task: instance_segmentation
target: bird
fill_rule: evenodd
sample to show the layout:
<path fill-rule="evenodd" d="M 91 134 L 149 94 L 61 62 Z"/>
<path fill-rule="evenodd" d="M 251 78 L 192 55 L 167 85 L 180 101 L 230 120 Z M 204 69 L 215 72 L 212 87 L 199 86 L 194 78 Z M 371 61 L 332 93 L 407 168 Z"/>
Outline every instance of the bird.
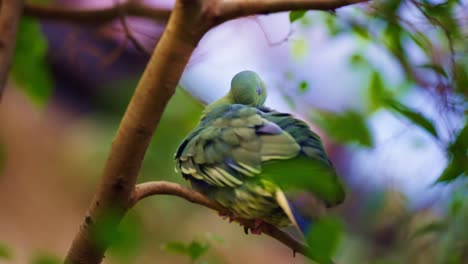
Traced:
<path fill-rule="evenodd" d="M 324 149 L 321 139 L 307 124 L 288 113 L 278 112 L 265 106 L 267 95 L 266 85 L 257 73 L 247 70 L 238 73 L 232 78 L 229 93 L 205 107 L 199 123 L 182 142 L 175 153 L 176 169 L 190 183 L 193 188 L 229 210 L 233 219 L 239 218 L 255 221 L 255 228 L 251 229 L 251 233 L 258 234 L 262 224 L 267 223 L 279 228 L 294 225 L 303 236 L 309 231 L 315 219 L 320 216 L 320 212 L 314 212 L 317 202 L 325 208 L 341 204 L 345 198 L 345 189 Z"/>

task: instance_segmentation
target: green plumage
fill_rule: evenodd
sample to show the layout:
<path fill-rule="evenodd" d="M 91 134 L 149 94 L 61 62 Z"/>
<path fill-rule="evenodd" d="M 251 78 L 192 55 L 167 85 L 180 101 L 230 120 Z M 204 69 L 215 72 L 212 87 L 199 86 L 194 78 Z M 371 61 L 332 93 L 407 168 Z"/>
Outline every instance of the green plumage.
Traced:
<path fill-rule="evenodd" d="M 236 216 L 247 219 L 259 219 L 280 227 L 286 226 L 292 222 L 296 224 L 296 213 L 307 214 L 307 208 L 302 208 L 300 202 L 297 207 L 295 199 L 309 193 L 319 198 L 329 206 L 340 203 L 344 198 L 344 191 L 325 152 L 318 136 L 303 122 L 294 118 L 290 114 L 280 113 L 263 107 L 266 96 L 265 85 L 256 73 L 248 71 L 237 74 L 232 80 L 230 93 L 207 107 L 200 123 L 182 143 L 176 153 L 177 167 L 186 179 L 190 180 L 193 187 L 231 210 Z M 294 207 L 293 214 L 290 207 Z"/>

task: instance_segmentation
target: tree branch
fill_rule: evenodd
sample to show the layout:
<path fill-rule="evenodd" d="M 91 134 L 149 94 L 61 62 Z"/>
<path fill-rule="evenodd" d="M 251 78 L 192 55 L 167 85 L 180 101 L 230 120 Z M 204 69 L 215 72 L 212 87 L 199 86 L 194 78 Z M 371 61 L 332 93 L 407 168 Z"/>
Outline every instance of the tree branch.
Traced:
<path fill-rule="evenodd" d="M 136 186 L 131 198 L 131 204 L 133 205 L 142 199 L 154 195 L 170 195 L 177 196 L 193 203 L 199 204 L 219 212 L 222 215 L 228 215 L 230 211 L 217 203 L 211 200 L 202 194 L 194 190 L 175 183 L 164 181 L 153 181 L 136 185 Z M 294 253 L 297 252 L 307 256 L 308 247 L 299 242 L 286 233 L 272 225 L 264 223 L 259 227 L 260 231 L 274 238 L 289 247 Z M 251 220 L 239 219 L 234 220 L 246 228 L 253 229 L 255 228 L 255 222 Z"/>
<path fill-rule="evenodd" d="M 153 53 L 132 97 L 121 122 L 108 157 L 97 192 L 80 228 L 73 241 L 65 260 L 66 264 L 93 264 L 100 263 L 109 244 L 98 244 L 93 239 L 93 235 L 96 228 L 105 224 L 108 230 L 117 231 L 119 222 L 134 203 L 134 190 L 142 162 L 152 136 L 158 124 L 166 105 L 174 93 L 176 86 L 193 51 L 205 33 L 218 24 L 231 18 L 258 13 L 265 13 L 283 11 L 290 9 L 333 9 L 348 4 L 354 3 L 363 0 L 351 0 L 347 2 L 340 0 L 263 0 L 253 1 L 241 0 L 229 2 L 221 2 L 221 0 L 177 0 L 164 32 Z M 84 16 L 73 12 L 66 14 L 74 16 L 74 21 L 87 21 L 103 19 L 95 16 L 104 16 L 106 21 L 118 17 L 119 13 L 118 9 L 114 7 L 99 15 L 93 12 L 92 18 L 87 12 Z M 292 248 L 303 249 L 295 240 L 291 240 L 285 237 L 285 233 L 279 233 L 278 229 L 265 227 L 261 231 L 278 239 Z M 51 12 L 42 12 L 43 18 L 46 14 L 67 20 L 63 13 Z M 105 221 L 106 215 L 110 210 L 117 221 L 110 224 Z M 127 9 L 127 14 L 137 14 L 134 10 Z M 254 222 L 246 225 L 251 227 Z"/>
<path fill-rule="evenodd" d="M 2 0 L 0 3 L 0 72 L 0 102 L 2 97 L 3 91 L 6 84 L 7 79 L 13 56 L 16 43 L 16 38 L 18 27 L 19 22 L 21 15 L 24 0 Z"/>
<path fill-rule="evenodd" d="M 100 9 L 78 9 L 71 7 L 60 7 L 53 5 L 44 5 L 40 4 L 26 3 L 24 7 L 24 14 L 33 17 L 44 20 L 75 23 L 94 24 L 102 24 L 110 22 L 120 17 L 122 11 L 129 16 L 140 17 L 150 19 L 159 22 L 166 22 L 170 15 L 171 10 L 162 9 L 148 6 L 135 1 L 127 1 L 127 2 Z"/>
<path fill-rule="evenodd" d="M 235 18 L 257 14 L 267 14 L 271 13 L 295 10 L 334 10 L 344 6 L 370 1 L 368 0 L 254 0 L 239 0 L 235 1 L 231 0 L 221 0 L 219 15 L 223 18 L 227 20 Z"/>

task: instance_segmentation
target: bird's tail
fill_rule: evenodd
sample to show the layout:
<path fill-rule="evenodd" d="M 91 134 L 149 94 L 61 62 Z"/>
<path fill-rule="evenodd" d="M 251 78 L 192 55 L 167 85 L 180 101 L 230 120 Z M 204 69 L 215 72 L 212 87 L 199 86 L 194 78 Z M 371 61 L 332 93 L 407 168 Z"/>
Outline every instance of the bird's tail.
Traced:
<path fill-rule="evenodd" d="M 294 202 L 287 198 L 283 191 L 278 189 L 276 193 L 276 199 L 279 205 L 283 210 L 294 226 L 303 237 L 307 234 L 311 227 L 312 223 L 312 217 L 300 213 L 300 210 Z"/>

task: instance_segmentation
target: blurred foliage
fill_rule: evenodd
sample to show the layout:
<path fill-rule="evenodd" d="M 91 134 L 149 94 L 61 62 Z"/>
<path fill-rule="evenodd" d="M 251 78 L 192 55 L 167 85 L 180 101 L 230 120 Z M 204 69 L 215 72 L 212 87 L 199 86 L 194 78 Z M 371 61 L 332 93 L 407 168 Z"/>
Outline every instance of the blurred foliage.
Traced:
<path fill-rule="evenodd" d="M 209 244 L 203 242 L 193 241 L 187 244 L 186 244 L 182 242 L 174 241 L 175 242 L 170 242 L 165 244 L 160 248 L 163 250 L 172 253 L 181 255 L 185 255 L 187 256 L 194 262 L 199 259 L 202 255 L 204 255 L 209 248 Z"/>
<path fill-rule="evenodd" d="M 142 224 L 137 213 L 132 211 L 128 213 L 120 224 L 118 222 L 119 218 L 112 212 L 108 212 L 104 217 L 100 225 L 97 225 L 93 231 L 93 240 L 99 245 L 106 245 L 110 244 L 109 254 L 112 258 L 116 258 L 124 262 L 132 263 L 134 259 L 133 259 L 138 253 L 141 248 L 142 238 L 143 240 Z M 119 225 L 119 229 L 117 233 L 112 228 L 117 225 Z"/>
<path fill-rule="evenodd" d="M 448 146 L 448 150 L 450 157 L 450 161 L 447 167 L 442 174 L 438 180 L 440 182 L 449 182 L 455 179 L 461 175 L 468 176 L 468 123 L 465 123 L 464 127 L 459 133 L 455 140 Z"/>
<path fill-rule="evenodd" d="M 291 53 L 293 58 L 299 61 L 305 58 L 307 55 L 309 51 L 309 45 L 307 39 L 303 38 L 299 38 L 292 40 L 291 49 Z"/>
<path fill-rule="evenodd" d="M 38 21 L 32 18 L 26 17 L 22 17 L 20 21 L 17 36 L 17 41 L 12 64 L 11 74 L 13 78 L 18 84 L 19 88 L 23 89 L 28 96 L 38 105 L 45 105 L 52 93 L 53 84 L 53 80 L 49 66 L 46 61 L 47 49 L 47 42 L 42 33 Z"/>
<path fill-rule="evenodd" d="M 177 255 L 188 257 L 192 263 L 208 264 L 209 263 L 221 263 L 215 259 L 206 260 L 202 260 L 202 257 L 204 257 L 212 246 L 213 241 L 215 244 L 224 243 L 224 240 L 220 236 L 210 233 L 205 234 L 205 239 L 195 239 L 188 243 L 183 242 L 179 241 L 172 241 L 161 245 L 161 250 L 170 253 Z"/>
<path fill-rule="evenodd" d="M 312 228 L 307 235 L 306 240 L 310 248 L 309 256 L 314 260 L 320 263 L 326 264 L 333 263 L 332 259 L 335 255 L 337 249 L 343 232 L 343 225 L 340 219 L 333 217 L 325 217 L 318 220 L 312 224 Z"/>
<path fill-rule="evenodd" d="M 374 143 L 373 142 L 372 134 L 367 124 L 365 117 L 359 112 L 351 110 L 339 113 L 335 113 L 316 110 L 311 116 L 312 121 L 320 127 L 326 134 L 337 142 L 342 143 L 348 143 L 355 142 L 365 147 L 372 147 Z"/>
<path fill-rule="evenodd" d="M 437 139 L 438 135 L 433 123 L 425 117 L 420 113 L 410 108 L 395 100 L 389 99 L 385 99 L 384 102 L 387 107 L 397 112 L 405 117 L 417 125 L 424 129 L 435 137 L 436 137 Z"/>
<path fill-rule="evenodd" d="M 304 81 L 300 81 L 298 85 L 298 90 L 302 93 L 306 92 L 309 88 L 309 86 L 308 82 L 307 82 L 303 80 Z"/>
<path fill-rule="evenodd" d="M 9 260 L 13 258 L 13 254 L 12 251 L 9 246 L 8 246 L 2 242 L 0 242 L 0 260 L 2 259 Z"/>

